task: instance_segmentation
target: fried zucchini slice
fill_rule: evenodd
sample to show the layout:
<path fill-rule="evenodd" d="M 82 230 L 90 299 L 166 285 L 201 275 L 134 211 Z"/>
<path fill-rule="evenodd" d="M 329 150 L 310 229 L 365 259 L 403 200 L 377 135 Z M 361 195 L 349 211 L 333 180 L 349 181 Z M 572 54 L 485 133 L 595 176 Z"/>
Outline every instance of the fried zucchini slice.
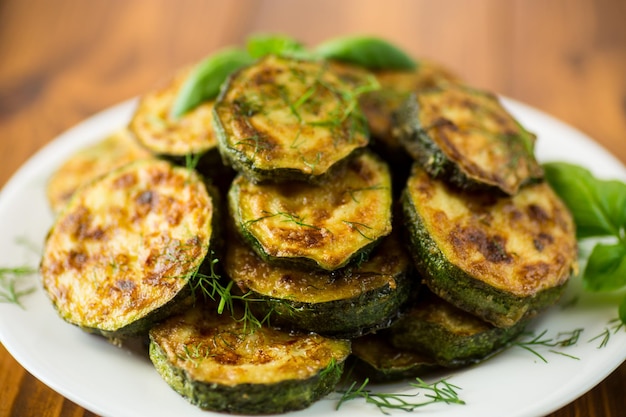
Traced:
<path fill-rule="evenodd" d="M 486 192 L 480 193 L 464 192 L 430 176 L 416 163 L 403 194 L 402 201 L 405 225 L 409 236 L 411 252 L 424 281 L 433 292 L 455 305 L 499 327 L 508 327 L 554 303 L 562 292 L 571 274 L 577 267 L 577 245 L 573 220 L 567 209 L 547 183 L 538 183 L 525 187 L 513 197 Z"/>
<path fill-rule="evenodd" d="M 41 266 L 44 288 L 60 316 L 67 321 L 89 331 L 102 334 L 108 337 L 123 337 L 145 333 L 150 325 L 188 304 L 191 294 L 188 284 L 206 257 L 214 237 L 216 205 L 203 180 L 194 171 L 174 166 L 164 160 L 144 159 L 124 166 L 79 189 L 53 224 L 46 240 Z"/>
<path fill-rule="evenodd" d="M 420 292 L 418 299 L 411 303 L 396 322 L 386 331 L 385 336 L 393 347 L 420 353 L 430 358 L 435 363 L 445 367 L 457 367 L 472 364 L 486 359 L 505 347 L 525 329 L 526 321 L 522 320 L 510 327 L 504 328 L 498 328 L 458 308 L 425 289 Z"/>
<path fill-rule="evenodd" d="M 58 167 L 49 179 L 46 188 L 46 196 L 53 213 L 59 213 L 69 200 L 77 188 L 94 179 L 126 164 L 136 160 L 149 157 L 150 153 L 139 145 L 131 132 L 126 129 L 122 129 L 111 134 L 100 141 L 79 150 L 68 158 L 62 165 Z"/>
<path fill-rule="evenodd" d="M 413 273 L 410 257 L 399 237 L 391 234 L 376 248 L 370 259 L 357 266 L 344 268 L 333 272 L 295 268 L 271 266 L 258 257 L 245 243 L 232 238 L 227 246 L 224 269 L 226 273 L 244 293 L 250 293 L 249 298 L 262 302 L 250 302 L 250 306 L 260 318 L 269 316 L 270 322 L 275 325 L 341 338 L 351 338 L 388 326 L 397 315 L 399 309 L 407 301 L 412 288 L 419 283 Z"/>
<path fill-rule="evenodd" d="M 387 164 L 371 152 L 364 152 L 341 167 L 333 178 L 314 184 L 298 182 L 254 183 L 241 174 L 233 182 L 228 194 L 229 209 L 237 230 L 251 245 L 260 257 L 271 264 L 299 265 L 327 270 L 334 270 L 345 266 L 355 259 L 363 259 L 381 238 L 391 233 L 392 203 L 391 176 Z"/>
<path fill-rule="evenodd" d="M 180 90 L 194 68 L 190 67 L 180 70 L 172 77 L 145 94 L 141 97 L 129 124 L 129 128 L 136 136 L 140 144 L 156 156 L 165 158 L 179 165 L 187 166 L 191 165 L 202 173 L 212 178 L 217 178 L 228 173 L 221 160 L 216 134 L 213 125 L 213 100 L 205 101 L 178 118 L 174 118 L 170 113 Z"/>
<path fill-rule="evenodd" d="M 364 94 L 360 97 L 359 102 L 367 120 L 371 136 L 386 150 L 385 154 L 391 154 L 405 151 L 393 131 L 395 124 L 394 113 L 398 110 L 408 97 L 412 93 L 450 83 L 460 83 L 460 78 L 444 67 L 432 61 L 422 59 L 416 62 L 415 70 L 382 70 L 373 72 L 381 88 Z"/>
<path fill-rule="evenodd" d="M 269 55 L 261 59 L 256 63 L 233 74 L 225 84 L 215 104 L 214 113 L 220 148 L 223 158 L 254 182 L 290 180 L 312 181 L 328 173 L 330 169 L 370 143 L 365 120 L 358 106 L 358 94 L 352 82 L 346 82 L 323 61 L 308 61 Z"/>
<path fill-rule="evenodd" d="M 384 332 L 379 332 L 352 339 L 352 348 L 351 365 L 355 376 L 374 382 L 388 382 L 408 378 L 421 377 L 440 368 L 439 364 L 430 356 L 417 352 L 413 349 L 401 349 L 391 344 L 388 333 Z"/>
<path fill-rule="evenodd" d="M 215 307 L 194 307 L 183 314 L 172 317 L 150 330 L 150 357 L 157 371 L 172 388 L 194 405 L 206 410 L 242 414 L 272 414 L 307 408 L 314 402 L 333 391 L 342 374 L 344 363 L 350 352 L 350 341 L 326 338 L 312 333 L 306 334 L 291 333 L 268 327 L 257 328 L 252 331 L 240 320 L 227 313 L 217 315 Z"/>
<path fill-rule="evenodd" d="M 411 94 L 397 113 L 397 134 L 408 153 L 432 175 L 444 179 L 461 188 L 468 189 L 494 189 L 510 195 L 516 194 L 521 187 L 543 177 L 543 169 L 534 156 L 535 135 L 525 129 L 502 105 L 497 97 L 490 93 L 461 85 L 449 84 Z"/>

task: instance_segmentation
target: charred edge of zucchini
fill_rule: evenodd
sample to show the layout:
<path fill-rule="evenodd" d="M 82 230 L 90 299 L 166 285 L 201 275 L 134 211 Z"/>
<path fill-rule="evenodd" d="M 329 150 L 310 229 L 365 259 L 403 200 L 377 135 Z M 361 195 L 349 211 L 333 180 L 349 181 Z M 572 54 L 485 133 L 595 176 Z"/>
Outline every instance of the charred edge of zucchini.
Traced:
<path fill-rule="evenodd" d="M 352 340 L 352 353 L 345 368 L 352 370 L 351 377 L 366 379 L 374 383 L 382 383 L 395 381 L 408 378 L 422 377 L 439 369 L 440 365 L 430 356 L 407 349 L 397 348 L 390 343 L 387 331 L 363 336 Z"/>
<path fill-rule="evenodd" d="M 251 291 L 253 298 L 264 300 L 263 302 L 253 302 L 249 305 L 255 314 L 263 317 L 269 314 L 272 325 L 295 330 L 308 331 L 338 339 L 348 339 L 356 337 L 389 327 L 397 317 L 400 308 L 408 299 L 410 280 L 406 273 L 396 277 L 396 289 L 389 285 L 366 292 L 355 298 L 318 303 L 308 303 L 276 298 Z"/>
<path fill-rule="evenodd" d="M 471 174 L 456 161 L 452 159 L 434 142 L 429 133 L 421 124 L 418 117 L 420 107 L 418 103 L 416 94 L 410 94 L 402 105 L 393 115 L 395 126 L 394 133 L 410 157 L 417 162 L 433 177 L 442 179 L 461 190 L 472 191 L 487 191 L 505 195 L 514 195 L 521 187 L 542 181 L 543 173 L 540 166 L 534 159 L 532 145 L 524 145 L 524 151 L 531 165 L 531 172 L 523 179 L 514 184 L 507 184 L 504 179 L 496 179 L 485 173 L 477 174 Z M 519 128 L 521 140 L 534 143 L 535 135 L 527 131 L 519 122 L 515 121 L 515 125 Z M 441 123 L 450 125 L 452 129 L 457 129 L 455 124 L 442 117 Z"/>
<path fill-rule="evenodd" d="M 238 414 L 265 415 L 283 413 L 304 409 L 333 391 L 340 380 L 344 367 L 344 363 L 333 363 L 312 378 L 300 380 L 289 380 L 276 383 L 271 386 L 260 384 L 241 384 L 234 386 L 230 386 L 213 383 L 205 383 L 191 380 L 183 369 L 175 367 L 168 361 L 165 353 L 158 344 L 151 341 L 149 348 L 149 356 L 157 371 L 163 378 L 176 392 L 201 409 L 206 410 Z"/>
<path fill-rule="evenodd" d="M 253 282 L 247 284 L 245 280 L 271 279 L 261 272 L 259 277 L 239 271 L 253 270 L 261 271 L 260 264 L 265 262 L 252 251 L 244 248 L 245 241 L 235 241 L 234 237 L 229 240 L 228 254 L 225 259 L 225 269 L 227 274 L 241 292 L 250 294 L 249 307 L 257 317 L 267 317 L 272 325 L 294 330 L 312 332 L 338 339 L 353 338 L 389 327 L 397 317 L 401 309 L 417 290 L 419 283 L 408 254 L 404 251 L 399 238 L 395 242 L 395 235 L 387 238 L 378 248 L 369 262 L 374 262 L 370 267 L 364 264 L 361 270 L 359 266 L 347 267 L 333 271 L 320 271 L 297 268 L 275 269 L 276 273 L 281 275 L 279 281 L 287 281 L 287 288 L 297 285 L 302 286 L 298 274 L 305 276 L 306 285 L 314 288 L 326 298 L 318 302 L 300 299 L 296 299 L 304 290 L 293 296 L 286 292 L 280 293 L 281 289 L 277 286 L 273 287 L 272 294 L 252 288 Z M 341 298 L 337 295 L 344 285 L 350 286 L 357 283 L 360 294 L 349 293 Z M 374 281 L 377 277 L 387 277 L 384 282 Z M 246 264 L 242 267 L 237 268 L 237 260 Z M 395 254 L 393 250 L 400 250 L 402 254 Z M 230 245 L 237 245 L 243 252 Z M 372 277 L 372 281 L 368 280 L 368 275 Z"/>
<path fill-rule="evenodd" d="M 513 339 L 523 332 L 529 320 L 521 320 L 512 326 L 504 328 L 498 328 L 454 306 L 424 290 L 419 298 L 394 324 L 387 332 L 391 344 L 399 349 L 405 349 L 422 353 L 430 357 L 438 364 L 444 367 L 451 368 L 464 366 L 485 360 L 508 346 Z"/>
<path fill-rule="evenodd" d="M 420 217 L 416 214 L 416 210 L 406 189 L 402 194 L 402 210 L 411 254 L 415 265 L 422 276 L 423 282 L 435 294 L 454 305 L 481 318 L 497 327 L 509 327 L 526 318 L 532 317 L 555 303 L 560 298 L 566 287 L 569 280 L 561 285 L 549 288 L 527 297 L 520 297 L 493 287 L 477 279 L 448 261 L 428 232 Z"/>

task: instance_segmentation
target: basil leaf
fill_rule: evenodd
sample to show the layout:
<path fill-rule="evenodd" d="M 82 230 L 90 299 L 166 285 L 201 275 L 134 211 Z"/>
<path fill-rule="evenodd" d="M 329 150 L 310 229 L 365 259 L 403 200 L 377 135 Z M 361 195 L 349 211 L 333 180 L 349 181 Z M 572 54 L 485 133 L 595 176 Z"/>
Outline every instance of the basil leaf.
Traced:
<path fill-rule="evenodd" d="M 312 56 L 307 50 L 304 45 L 295 39 L 288 36 L 280 35 L 258 34 L 249 37 L 247 41 L 247 49 L 249 54 L 254 58 L 259 58 L 270 54 L 282 56 L 286 56 L 300 58 L 311 58 Z"/>
<path fill-rule="evenodd" d="M 596 243 L 587 262 L 583 276 L 583 283 L 586 289 L 593 291 L 611 291 L 620 289 L 626 287 L 626 245 L 620 242 L 614 244 Z"/>
<path fill-rule="evenodd" d="M 619 317 L 622 323 L 626 324 L 626 297 L 624 297 L 624 298 L 620 304 L 618 311 L 619 315 Z"/>
<path fill-rule="evenodd" d="M 213 54 L 197 64 L 181 87 L 175 100 L 170 112 L 170 116 L 175 119 L 204 102 L 214 99 L 219 93 L 220 88 L 222 84 L 228 77 L 234 71 L 253 62 L 253 58 L 244 50 L 233 48 L 227 48 Z"/>
<path fill-rule="evenodd" d="M 571 211 L 577 228 L 577 237 L 582 238 L 600 236 L 620 236 L 620 230 L 626 226 L 626 184 L 616 181 L 597 180 L 588 170 L 579 166 L 562 162 L 554 162 L 543 164 L 546 179 Z"/>
<path fill-rule="evenodd" d="M 379 38 L 363 36 L 345 37 L 332 39 L 321 44 L 314 51 L 325 59 L 330 59 L 348 62 L 359 65 L 372 70 L 386 69 L 405 70 L 411 70 L 416 68 L 416 62 L 402 50 L 388 42 Z"/>

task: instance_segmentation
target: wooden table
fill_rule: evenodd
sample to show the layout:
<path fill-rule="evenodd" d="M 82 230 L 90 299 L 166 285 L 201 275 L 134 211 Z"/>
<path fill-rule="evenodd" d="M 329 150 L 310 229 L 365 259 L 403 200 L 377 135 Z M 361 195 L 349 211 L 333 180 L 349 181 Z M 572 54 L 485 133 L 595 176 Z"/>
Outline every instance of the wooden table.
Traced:
<path fill-rule="evenodd" d="M 358 33 L 382 36 L 418 57 L 427 57 L 443 63 L 474 85 L 520 100 L 547 112 L 590 135 L 622 161 L 626 162 L 626 5 L 622 0 L 473 0 L 338 0 L 238 0 L 234 1 L 198 0 L 88 0 L 5 0 L 0 3 L 0 186 L 39 148 L 76 123 L 120 101 L 142 93 L 183 65 L 192 63 L 220 47 L 243 42 L 248 34 L 258 32 L 287 33 L 310 45 L 338 35 Z M 50 390 L 28 373 L 0 345 L 0 416 L 73 417 L 94 415 Z M 626 407 L 626 363 L 593 390 L 551 416 L 622 416 Z"/>

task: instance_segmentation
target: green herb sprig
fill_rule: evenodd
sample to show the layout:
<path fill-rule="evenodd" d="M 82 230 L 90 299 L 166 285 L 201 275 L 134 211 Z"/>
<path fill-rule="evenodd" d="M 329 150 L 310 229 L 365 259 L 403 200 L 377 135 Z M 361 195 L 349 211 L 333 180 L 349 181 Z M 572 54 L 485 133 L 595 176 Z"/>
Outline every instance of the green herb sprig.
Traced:
<path fill-rule="evenodd" d="M 544 363 L 548 363 L 547 358 L 540 352 L 539 348 L 548 348 L 548 352 L 568 357 L 576 360 L 580 359 L 577 357 L 556 349 L 557 348 L 563 348 L 575 345 L 578 341 L 584 329 L 578 328 L 571 331 L 558 333 L 555 337 L 547 337 L 547 329 L 537 334 L 524 334 L 530 338 L 524 341 L 523 337 L 512 344 L 526 350 L 536 356 Z"/>
<path fill-rule="evenodd" d="M 0 268 L 0 302 L 15 304 L 23 308 L 20 298 L 35 291 L 35 287 L 31 286 L 24 287 L 22 283 L 24 278 L 37 272 L 36 269 L 26 266 L 21 266 L 17 267 L 8 267 Z"/>
<path fill-rule="evenodd" d="M 595 242 L 582 274 L 583 289 L 592 292 L 618 292 L 626 289 L 626 183 L 616 180 L 605 180 L 596 178 L 590 171 L 577 165 L 563 162 L 544 163 L 545 177 L 572 213 L 576 227 L 577 238 L 581 240 L 595 238 L 602 240 Z M 626 296 L 623 296 L 618 308 L 618 314 L 622 323 L 626 323 Z"/>
<path fill-rule="evenodd" d="M 601 333 L 588 340 L 588 342 L 600 341 L 599 345 L 596 347 L 599 349 L 606 347 L 611 339 L 612 335 L 617 334 L 621 330 L 626 330 L 626 324 L 618 318 L 611 320 Z"/>
<path fill-rule="evenodd" d="M 253 293 L 249 292 L 241 295 L 235 294 L 233 291 L 234 281 L 229 281 L 225 286 L 222 282 L 221 276 L 217 273 L 216 268 L 218 261 L 212 252 L 209 273 L 205 273 L 198 271 L 195 272 L 194 276 L 190 281 L 193 294 L 197 296 L 201 295 L 213 301 L 217 302 L 217 313 L 220 314 L 227 312 L 232 315 L 233 319 L 243 323 L 243 332 L 252 332 L 265 324 L 268 324 L 274 309 L 271 309 L 265 316 L 258 318 L 253 312 L 250 303 L 264 301 L 253 297 Z M 243 310 L 241 316 L 236 315 L 238 310 L 236 306 L 236 302 Z"/>
<path fill-rule="evenodd" d="M 416 62 L 402 50 L 396 46 L 382 39 L 375 37 L 358 35 L 335 38 L 327 41 L 317 46 L 315 50 L 317 54 L 327 59 L 334 59 L 351 63 L 375 70 L 384 69 L 407 70 L 413 70 L 416 66 Z"/>
<path fill-rule="evenodd" d="M 211 100 L 218 95 L 221 85 L 231 73 L 244 66 L 251 64 L 253 60 L 247 52 L 241 49 L 235 48 L 227 48 L 209 56 L 195 66 L 191 73 L 185 81 L 176 97 L 170 112 L 170 116 L 175 120 L 205 101 Z"/>
<path fill-rule="evenodd" d="M 466 404 L 458 395 L 459 387 L 450 383 L 445 379 L 429 384 L 417 377 L 414 382 L 408 384 L 413 388 L 419 389 L 416 393 L 410 394 L 382 393 L 376 393 L 366 389 L 370 379 L 366 379 L 360 385 L 355 381 L 344 391 L 336 406 L 336 411 L 348 401 L 359 399 L 364 399 L 366 403 L 374 405 L 385 415 L 389 415 L 391 410 L 399 410 L 409 412 L 428 405 L 437 403 L 454 404 Z"/>
<path fill-rule="evenodd" d="M 311 50 L 298 40 L 288 36 L 279 34 L 256 34 L 247 38 L 245 48 L 235 47 L 228 47 L 211 54 L 195 65 L 190 74 L 181 87 L 170 111 L 170 117 L 176 120 L 203 102 L 217 98 L 222 85 L 233 72 L 243 67 L 250 65 L 257 59 L 270 54 L 298 59 L 317 60 L 334 60 L 347 62 L 373 70 L 387 69 L 402 70 L 413 70 L 417 63 L 407 54 L 396 46 L 385 40 L 370 36 L 358 36 L 334 38 L 320 44 Z"/>

